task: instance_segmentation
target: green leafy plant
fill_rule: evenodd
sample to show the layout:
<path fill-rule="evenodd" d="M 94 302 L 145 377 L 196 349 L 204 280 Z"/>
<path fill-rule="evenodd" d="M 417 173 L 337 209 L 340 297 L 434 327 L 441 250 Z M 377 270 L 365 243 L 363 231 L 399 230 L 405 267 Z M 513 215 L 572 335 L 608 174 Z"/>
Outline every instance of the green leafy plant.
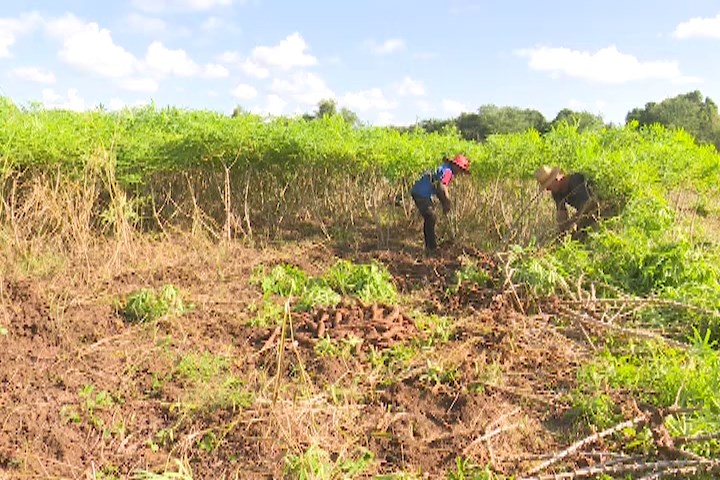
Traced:
<path fill-rule="evenodd" d="M 461 260 L 461 267 L 455 272 L 452 282 L 448 288 L 448 293 L 456 294 L 463 285 L 474 285 L 481 287 L 491 286 L 492 282 L 492 276 L 485 270 L 478 266 L 476 262 L 464 256 Z"/>
<path fill-rule="evenodd" d="M 417 328 L 426 335 L 426 339 L 422 343 L 427 346 L 431 346 L 437 343 L 445 343 L 451 340 L 454 336 L 455 328 L 449 316 L 442 316 L 435 314 L 426 314 L 417 310 L 412 312 L 413 319 Z"/>
<path fill-rule="evenodd" d="M 420 374 L 419 379 L 424 382 L 430 383 L 434 385 L 447 384 L 454 384 L 460 379 L 460 373 L 456 367 L 447 367 L 441 364 L 428 361 L 426 370 Z"/>
<path fill-rule="evenodd" d="M 306 311 L 316 306 L 327 307 L 335 307 L 341 300 L 341 296 L 322 281 L 313 280 L 308 282 L 298 301 L 294 308 L 299 311 Z"/>
<path fill-rule="evenodd" d="M 568 290 L 566 276 L 561 264 L 552 255 L 539 256 L 523 254 L 516 257 L 512 264 L 513 271 L 512 276 L 513 280 L 519 284 L 523 285 L 536 296 L 548 296 L 556 292 L 561 289 Z"/>
<path fill-rule="evenodd" d="M 417 346 L 402 344 L 396 344 L 389 348 L 377 350 L 374 346 L 370 345 L 368 356 L 369 361 L 373 368 L 381 372 L 385 377 L 385 383 L 392 383 L 394 380 L 394 375 L 406 367 L 410 360 L 417 354 L 418 350 Z"/>
<path fill-rule="evenodd" d="M 605 394 L 587 395 L 579 392 L 574 395 L 573 402 L 573 413 L 586 424 L 596 427 L 602 430 L 611 426 L 618 422 L 620 418 L 617 413 L 615 404 L 611 397 Z"/>
<path fill-rule="evenodd" d="M 384 267 L 377 263 L 363 264 L 357 265 L 346 260 L 339 260 L 320 278 L 313 278 L 297 267 L 290 265 L 277 265 L 267 274 L 264 266 L 257 267 L 250 281 L 261 286 L 264 295 L 276 294 L 285 298 L 296 297 L 294 309 L 298 311 L 307 311 L 317 306 L 324 307 L 335 307 L 341 300 L 341 295 L 355 296 L 366 302 L 394 303 L 398 296 L 390 275 Z"/>
<path fill-rule="evenodd" d="M 333 357 L 339 355 L 340 349 L 335 341 L 328 336 L 326 336 L 318 340 L 314 347 L 315 354 L 321 357 L 326 357 L 324 356 Z"/>
<path fill-rule="evenodd" d="M 603 393 L 613 389 L 625 389 L 647 402 L 662 407 L 674 405 L 693 411 L 665 419 L 669 429 L 677 435 L 689 430 L 695 433 L 712 434 L 720 432 L 720 423 L 716 414 L 720 409 L 720 382 L 717 375 L 720 370 L 720 355 L 708 333 L 701 335 L 696 331 L 692 339 L 692 347 L 686 350 L 645 342 L 614 350 L 606 349 L 596 359 L 580 368 L 578 375 L 580 387 L 592 397 L 603 398 Z M 705 443 L 687 447 L 697 448 L 698 452 L 717 452 L 718 444 Z M 589 406 L 595 409 L 596 417 L 609 407 L 605 401 Z"/>
<path fill-rule="evenodd" d="M 153 321 L 167 315 L 181 315 L 187 310 L 178 289 L 172 285 L 166 285 L 158 292 L 151 289 L 144 289 L 131 293 L 128 297 L 125 305 L 122 309 L 122 314 L 130 321 L 140 322 Z"/>
<path fill-rule="evenodd" d="M 261 266 L 256 268 L 251 279 L 252 282 L 260 285 L 264 294 L 275 294 L 283 297 L 296 296 L 302 294 L 308 280 L 307 274 L 297 266 L 285 264 L 281 264 L 273 267 L 268 274 L 266 271 L 266 266 Z"/>
<path fill-rule="evenodd" d="M 447 474 L 447 480 L 500 480 L 504 478 L 493 473 L 489 466 L 482 467 L 474 463 L 467 457 L 463 458 L 458 456 L 456 459 L 456 465 L 455 469 Z"/>
<path fill-rule="evenodd" d="M 346 295 L 356 296 L 366 302 L 386 303 L 391 304 L 397 301 L 397 291 L 392 281 L 392 277 L 384 266 L 376 262 L 368 264 L 355 264 L 346 260 L 338 260 L 322 277 L 332 289 Z"/>
<path fill-rule="evenodd" d="M 132 480 L 193 480 L 192 470 L 188 462 L 175 459 L 174 461 L 176 468 L 175 470 L 167 469 L 161 473 L 157 473 L 144 470 L 138 470 L 132 473 Z"/>
<path fill-rule="evenodd" d="M 118 401 L 110 392 L 103 390 L 96 391 L 95 385 L 88 384 L 83 386 L 78 393 L 80 400 L 79 404 L 65 405 L 60 409 L 60 415 L 65 422 L 79 424 L 86 422 L 93 428 L 105 436 L 124 431 L 124 425 L 119 423 L 107 428 L 105 422 L 101 413 L 117 405 Z"/>
<path fill-rule="evenodd" d="M 267 298 L 263 298 L 259 306 L 257 304 L 253 303 L 249 305 L 248 310 L 253 315 L 248 321 L 248 326 L 264 328 L 281 324 L 285 311 L 283 306 Z"/>
<path fill-rule="evenodd" d="M 368 450 L 362 449 L 349 458 L 339 457 L 336 461 L 332 461 L 329 452 L 316 445 L 312 445 L 300 454 L 292 453 L 285 456 L 285 474 L 290 478 L 298 480 L 331 480 L 337 478 L 344 478 L 351 479 L 363 473 L 373 461 L 374 455 Z"/>
<path fill-rule="evenodd" d="M 176 377 L 194 382 L 207 382 L 214 378 L 227 371 L 229 362 L 227 357 L 206 352 L 198 353 L 191 352 L 182 357 L 175 368 L 175 373 Z"/>
<path fill-rule="evenodd" d="M 185 391 L 179 400 L 172 408 L 185 414 L 211 412 L 218 409 L 234 409 L 250 407 L 254 400 L 253 394 L 247 390 L 242 380 L 229 373 L 229 361 L 227 357 L 207 352 L 199 353 L 190 353 L 182 357 L 175 368 L 173 376 L 184 383 L 186 387 Z"/>

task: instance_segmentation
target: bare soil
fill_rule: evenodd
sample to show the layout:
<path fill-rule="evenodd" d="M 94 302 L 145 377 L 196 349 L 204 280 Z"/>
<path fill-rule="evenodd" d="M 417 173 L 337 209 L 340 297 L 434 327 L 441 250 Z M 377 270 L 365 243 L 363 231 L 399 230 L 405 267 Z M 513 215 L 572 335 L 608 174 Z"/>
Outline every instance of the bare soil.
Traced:
<path fill-rule="evenodd" d="M 356 457 L 362 451 L 371 451 L 374 459 L 363 475 L 404 472 L 442 479 L 461 455 L 504 474 L 516 474 L 528 469 L 527 458 L 554 451 L 577 436 L 567 415 L 567 394 L 574 386 L 576 369 L 588 351 L 576 331 L 553 323 L 547 316 L 519 313 L 499 277 L 494 286 L 463 287 L 455 294 L 446 293 L 462 255 L 470 256 L 488 269 L 498 271 L 492 256 L 482 252 L 447 249 L 441 258 L 424 258 L 418 251 L 358 251 L 344 256 L 358 262 L 376 259 L 388 267 L 403 298 L 399 305 L 366 305 L 349 298 L 336 307 L 291 314 L 288 327 L 250 327 L 251 305 L 262 301 L 262 292 L 249 281 L 254 266 L 290 262 L 318 275 L 342 254 L 317 242 L 256 249 L 238 244 L 220 246 L 181 240 L 105 246 L 88 256 L 67 259 L 61 268 L 41 275 L 14 269 L 0 274 L 0 324 L 9 331 L 0 337 L 0 478 L 128 478 L 140 471 L 161 472 L 182 463 L 197 478 L 283 478 L 286 458 L 315 444 L 331 454 L 331 461 Z M 133 290 L 174 284 L 192 306 L 185 314 L 143 324 L 128 323 L 116 308 Z M 178 374 L 178 366 L 188 355 L 208 353 L 226 359 L 225 366 L 200 382 Z M 455 331 L 449 342 L 434 339 L 415 322 L 418 312 L 449 317 Z M 322 355 L 317 344 L 323 340 L 347 349 L 340 354 Z M 400 361 L 389 353 L 404 347 L 415 349 L 410 357 Z M 226 394 L 211 397 L 216 386 Z"/>

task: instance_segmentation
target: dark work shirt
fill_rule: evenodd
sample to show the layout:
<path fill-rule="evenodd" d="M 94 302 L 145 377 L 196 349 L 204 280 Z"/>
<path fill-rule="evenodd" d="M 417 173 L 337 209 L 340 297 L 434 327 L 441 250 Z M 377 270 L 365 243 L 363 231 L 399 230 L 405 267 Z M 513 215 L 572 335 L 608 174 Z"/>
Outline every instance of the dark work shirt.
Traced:
<path fill-rule="evenodd" d="M 555 192 L 551 193 L 553 198 L 556 203 L 558 209 L 566 209 L 566 203 L 572 206 L 579 211 L 585 203 L 589 201 L 591 195 L 584 175 L 580 173 L 575 173 L 568 176 L 565 187 L 562 191 Z"/>

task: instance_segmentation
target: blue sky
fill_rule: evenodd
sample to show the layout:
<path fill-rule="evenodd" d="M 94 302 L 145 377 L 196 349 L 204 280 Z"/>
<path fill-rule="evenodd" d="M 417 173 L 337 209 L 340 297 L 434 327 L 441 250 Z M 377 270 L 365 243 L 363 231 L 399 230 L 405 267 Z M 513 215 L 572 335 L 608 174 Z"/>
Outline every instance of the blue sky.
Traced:
<path fill-rule="evenodd" d="M 320 99 L 334 98 L 340 106 L 354 110 L 363 121 L 373 124 L 408 125 L 420 119 L 453 117 L 486 104 L 537 109 L 550 121 L 563 107 L 600 114 L 608 122 L 622 123 L 628 110 L 696 89 L 720 103 L 720 3 L 711 0 L 595 1 L 364 0 L 355 2 L 336 0 L 129 0 L 125 1 L 51 0 L 4 1 L 0 9 L 0 94 L 24 106 L 36 100 L 48 107 L 91 109 L 101 103 L 111 110 L 148 103 L 231 112 L 236 105 L 260 114 L 291 115 L 314 111 Z"/>

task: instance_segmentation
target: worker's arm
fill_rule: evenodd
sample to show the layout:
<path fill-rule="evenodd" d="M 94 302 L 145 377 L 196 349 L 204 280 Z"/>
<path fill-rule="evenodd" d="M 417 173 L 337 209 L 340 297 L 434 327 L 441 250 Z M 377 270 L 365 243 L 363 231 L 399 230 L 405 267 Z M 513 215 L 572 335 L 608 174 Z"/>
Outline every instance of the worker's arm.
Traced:
<path fill-rule="evenodd" d="M 447 214 L 451 208 L 451 204 L 448 190 L 447 186 L 440 181 L 436 189 L 438 198 L 439 199 L 443 209 L 443 212 Z"/>

